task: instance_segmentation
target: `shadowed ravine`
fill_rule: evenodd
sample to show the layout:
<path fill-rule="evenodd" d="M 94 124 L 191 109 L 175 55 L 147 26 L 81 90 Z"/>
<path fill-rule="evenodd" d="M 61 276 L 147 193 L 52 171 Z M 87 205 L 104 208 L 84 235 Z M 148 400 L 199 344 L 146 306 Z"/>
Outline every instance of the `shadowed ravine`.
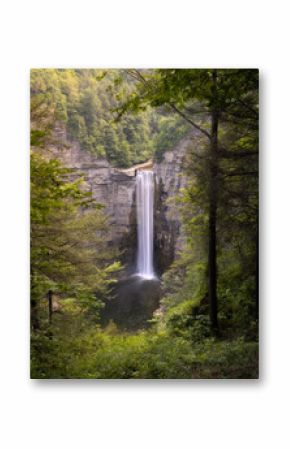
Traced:
<path fill-rule="evenodd" d="M 119 282 L 115 287 L 114 298 L 108 301 L 103 312 L 103 326 L 107 325 L 111 319 L 121 330 L 136 330 L 142 328 L 148 327 L 149 323 L 148 322 L 152 317 L 154 312 L 159 305 L 160 291 L 160 283 L 157 278 L 149 280 L 138 276 L 133 276 Z"/>

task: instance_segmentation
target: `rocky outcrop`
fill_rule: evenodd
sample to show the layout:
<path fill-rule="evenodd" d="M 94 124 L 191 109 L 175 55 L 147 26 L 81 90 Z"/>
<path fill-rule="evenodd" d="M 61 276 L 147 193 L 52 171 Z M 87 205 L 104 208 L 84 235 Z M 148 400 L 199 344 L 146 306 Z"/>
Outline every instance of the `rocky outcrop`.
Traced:
<path fill-rule="evenodd" d="M 93 155 L 83 150 L 78 142 L 69 140 L 67 136 L 65 127 L 59 124 L 55 129 L 53 142 L 57 142 L 57 145 L 51 143 L 50 150 L 52 156 L 57 157 L 65 166 L 74 170 L 77 176 L 82 176 L 86 182 L 86 188 L 92 192 L 92 197 L 98 202 L 104 205 L 110 228 L 110 241 L 119 245 L 125 234 L 134 234 L 135 222 L 132 212 L 135 194 L 135 178 L 119 171 L 112 167 L 106 159 L 100 159 Z"/>
<path fill-rule="evenodd" d="M 181 225 L 179 209 L 177 202 L 177 197 L 181 188 L 185 187 L 186 183 L 185 166 L 185 158 L 188 146 L 192 139 L 192 134 L 190 134 L 171 150 L 164 153 L 162 161 L 154 164 L 154 171 L 156 175 L 156 198 L 155 221 L 155 249 L 157 270 L 161 273 L 167 269 L 183 246 L 184 240 L 184 236 Z"/>

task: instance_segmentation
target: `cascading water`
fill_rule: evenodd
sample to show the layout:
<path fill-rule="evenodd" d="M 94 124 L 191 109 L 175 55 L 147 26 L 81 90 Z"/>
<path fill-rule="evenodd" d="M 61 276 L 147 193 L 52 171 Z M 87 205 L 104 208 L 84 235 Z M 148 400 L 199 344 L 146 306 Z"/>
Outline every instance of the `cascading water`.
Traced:
<path fill-rule="evenodd" d="M 152 317 L 154 312 L 159 306 L 160 294 L 160 282 L 158 278 L 154 273 L 153 237 L 154 197 L 154 175 L 152 171 L 146 170 L 138 170 L 136 178 L 136 201 L 138 248 L 137 249 L 137 268 L 134 274 L 126 278 L 122 279 L 116 284 L 112 300 L 108 301 L 102 313 L 103 324 L 106 325 L 112 320 L 122 329 L 127 330 L 125 331 L 143 329 L 149 326 L 149 321 Z"/>
<path fill-rule="evenodd" d="M 154 195 L 154 181 L 153 172 L 148 170 L 137 171 L 136 183 L 137 217 L 138 250 L 137 253 L 137 274 L 142 277 L 148 279 L 153 279 L 155 276 L 153 266 L 153 217 Z"/>

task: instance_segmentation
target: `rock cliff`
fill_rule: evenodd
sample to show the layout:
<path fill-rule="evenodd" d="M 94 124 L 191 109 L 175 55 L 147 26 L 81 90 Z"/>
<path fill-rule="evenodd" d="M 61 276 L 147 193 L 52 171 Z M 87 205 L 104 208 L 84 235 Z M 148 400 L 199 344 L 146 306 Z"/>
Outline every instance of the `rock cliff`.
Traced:
<path fill-rule="evenodd" d="M 180 216 L 176 199 L 175 199 L 180 189 L 186 185 L 186 177 L 184 168 L 186 152 L 189 144 L 192 140 L 192 134 L 183 139 L 172 149 L 164 153 L 162 161 L 154 164 L 153 169 L 156 175 L 155 226 L 155 244 L 156 265 L 157 269 L 161 274 L 171 264 L 179 250 L 182 248 L 184 237 L 181 226 Z"/>
<path fill-rule="evenodd" d="M 125 250 L 125 259 L 128 264 L 133 263 L 136 250 L 136 222 L 135 199 L 135 181 L 134 170 L 125 171 L 112 167 L 106 159 L 101 159 L 83 150 L 78 142 L 69 140 L 65 128 L 59 124 L 54 131 L 54 138 L 50 148 L 53 157 L 59 158 L 65 166 L 73 169 L 77 175 L 82 175 L 86 182 L 87 188 L 92 192 L 92 196 L 100 203 L 104 205 L 110 228 L 110 244 L 119 246 L 121 250 Z M 169 265 L 182 244 L 183 239 L 177 206 L 174 197 L 177 193 L 186 183 L 186 179 L 183 168 L 186 149 L 194 136 L 190 135 L 184 139 L 173 149 L 164 153 L 163 161 L 153 164 L 153 170 L 155 174 L 156 189 L 155 202 L 155 240 L 156 268 L 159 273 L 163 272 Z"/>
<path fill-rule="evenodd" d="M 63 126 L 59 125 L 54 130 L 53 142 L 50 147 L 50 151 L 53 157 L 57 157 L 65 166 L 74 170 L 79 177 L 81 174 L 86 182 L 87 187 L 92 193 L 93 198 L 98 202 L 104 205 L 106 214 L 110 225 L 110 240 L 118 244 L 125 234 L 130 232 L 135 225 L 132 221 L 132 207 L 134 202 L 135 188 L 135 177 L 128 176 L 112 167 L 106 159 L 100 159 L 93 155 L 83 150 L 78 142 L 69 140 L 67 136 L 66 130 Z"/>

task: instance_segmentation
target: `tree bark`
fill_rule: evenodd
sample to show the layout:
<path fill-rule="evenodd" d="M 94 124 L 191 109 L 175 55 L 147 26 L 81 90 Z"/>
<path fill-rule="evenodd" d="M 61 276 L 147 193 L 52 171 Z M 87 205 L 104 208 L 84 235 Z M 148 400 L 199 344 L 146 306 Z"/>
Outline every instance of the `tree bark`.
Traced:
<path fill-rule="evenodd" d="M 40 327 L 38 315 L 37 301 L 35 299 L 31 299 L 31 328 L 34 330 L 39 330 Z"/>
<path fill-rule="evenodd" d="M 52 322 L 53 306 L 52 304 L 53 294 L 52 290 L 49 290 L 48 293 L 48 305 L 49 319 L 49 323 L 51 326 Z"/>
<path fill-rule="evenodd" d="M 217 70 L 213 70 L 212 77 L 212 93 L 213 101 L 211 117 L 211 131 L 210 154 L 209 181 L 209 226 L 208 230 L 209 234 L 208 253 L 208 284 L 209 300 L 210 318 L 212 330 L 216 333 L 218 332 L 218 316 L 217 293 L 217 263 L 216 259 L 217 255 L 216 244 L 216 231 L 217 209 L 218 179 L 217 180 L 218 166 L 218 130 L 219 114 L 217 100 Z"/>
<path fill-rule="evenodd" d="M 31 295 L 30 304 L 31 328 L 34 330 L 39 330 L 40 326 L 38 312 L 38 302 L 36 298 L 35 287 L 34 273 L 33 269 L 31 269 L 30 288 L 30 297 Z"/>
<path fill-rule="evenodd" d="M 259 318 L 259 210 L 257 213 L 257 219 L 256 238 L 256 242 L 255 267 L 255 311 L 257 321 Z"/>

